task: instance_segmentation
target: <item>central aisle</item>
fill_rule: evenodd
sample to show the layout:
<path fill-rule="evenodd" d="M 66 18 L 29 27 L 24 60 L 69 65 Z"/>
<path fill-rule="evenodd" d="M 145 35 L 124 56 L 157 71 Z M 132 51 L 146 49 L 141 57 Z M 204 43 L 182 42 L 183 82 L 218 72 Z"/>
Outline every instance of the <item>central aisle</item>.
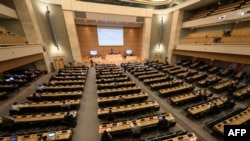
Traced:
<path fill-rule="evenodd" d="M 85 84 L 83 96 L 81 101 L 81 105 L 79 111 L 78 110 L 79 114 L 78 117 L 77 124 L 76 128 L 74 130 L 74 134 L 72 138 L 73 141 L 98 141 L 100 140 L 100 136 L 98 134 L 99 124 L 99 120 L 97 117 L 97 112 L 98 106 L 97 101 L 96 86 L 96 82 L 95 71 L 94 67 L 90 67 L 88 73 L 87 78 Z"/>

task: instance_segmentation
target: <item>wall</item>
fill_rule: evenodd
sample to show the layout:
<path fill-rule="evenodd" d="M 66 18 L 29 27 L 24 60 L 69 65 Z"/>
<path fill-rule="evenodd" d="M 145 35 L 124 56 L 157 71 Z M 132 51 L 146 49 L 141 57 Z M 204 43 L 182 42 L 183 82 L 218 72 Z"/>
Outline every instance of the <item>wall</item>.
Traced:
<path fill-rule="evenodd" d="M 0 26 L 5 27 L 6 31 L 11 31 L 9 32 L 15 33 L 21 36 L 25 36 L 24 31 L 21 24 L 19 20 L 13 19 L 0 19 Z"/>
<path fill-rule="evenodd" d="M 156 15 L 154 14 L 152 18 L 151 32 L 150 45 L 150 49 L 149 60 L 153 60 L 156 58 L 154 58 L 156 54 L 161 54 L 163 62 L 164 62 L 165 58 L 167 55 L 168 46 L 171 33 L 171 29 L 172 19 L 172 13 L 168 13 L 170 14 L 162 15 Z M 158 44 L 159 40 L 160 32 L 161 18 L 163 18 L 162 36 L 160 40 L 160 45 Z"/>
<path fill-rule="evenodd" d="M 90 50 L 97 50 L 99 55 L 104 58 L 106 54 L 110 53 L 111 49 L 112 48 L 114 52 L 120 52 L 124 57 L 126 49 L 132 49 L 134 53 L 134 55 L 140 57 L 141 53 L 140 54 L 142 46 L 141 45 L 142 35 L 141 31 L 142 32 L 141 28 L 134 28 L 124 27 L 124 46 L 114 46 L 110 47 L 106 46 L 98 46 L 97 29 L 97 27 L 95 26 L 91 26 L 77 25 L 77 30 L 78 36 L 81 52 L 83 58 L 89 58 L 90 52 Z"/>
<path fill-rule="evenodd" d="M 67 30 L 63 13 L 62 8 L 60 5 L 49 4 L 38 1 L 32 1 L 32 5 L 35 13 L 38 25 L 40 29 L 43 41 L 47 46 L 48 54 L 50 62 L 52 62 L 56 58 L 63 58 L 66 65 L 67 64 L 73 61 L 72 52 L 70 47 L 68 33 L 67 35 Z M 47 8 L 46 10 L 47 5 L 50 12 L 51 17 L 53 25 L 54 25 L 55 32 L 58 42 L 59 46 L 59 50 L 58 51 L 56 47 L 54 44 L 52 35 L 48 20 L 47 19 L 46 14 Z"/>

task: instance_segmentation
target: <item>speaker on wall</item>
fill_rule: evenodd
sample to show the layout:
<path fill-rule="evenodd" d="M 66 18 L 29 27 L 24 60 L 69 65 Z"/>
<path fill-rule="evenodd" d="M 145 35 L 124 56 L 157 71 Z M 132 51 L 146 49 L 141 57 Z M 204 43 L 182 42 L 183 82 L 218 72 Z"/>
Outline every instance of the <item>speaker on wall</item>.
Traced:
<path fill-rule="evenodd" d="M 58 42 L 54 27 L 50 13 L 49 8 L 48 10 L 48 5 L 47 8 L 46 14 L 49 24 L 51 31 L 51 32 L 53 39 L 54 43 L 58 50 L 59 50 Z"/>

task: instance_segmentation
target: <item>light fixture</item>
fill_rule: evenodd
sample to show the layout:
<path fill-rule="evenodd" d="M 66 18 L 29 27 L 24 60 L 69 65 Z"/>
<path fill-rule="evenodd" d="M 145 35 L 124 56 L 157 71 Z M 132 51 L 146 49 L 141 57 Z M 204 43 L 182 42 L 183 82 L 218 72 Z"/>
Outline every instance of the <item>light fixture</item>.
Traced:
<path fill-rule="evenodd" d="M 49 24 L 51 31 L 51 32 L 55 46 L 56 46 L 58 51 L 59 51 L 59 47 L 58 43 L 57 38 L 54 27 L 51 16 L 50 17 L 50 12 L 48 8 L 48 5 L 47 8 L 46 14 Z"/>

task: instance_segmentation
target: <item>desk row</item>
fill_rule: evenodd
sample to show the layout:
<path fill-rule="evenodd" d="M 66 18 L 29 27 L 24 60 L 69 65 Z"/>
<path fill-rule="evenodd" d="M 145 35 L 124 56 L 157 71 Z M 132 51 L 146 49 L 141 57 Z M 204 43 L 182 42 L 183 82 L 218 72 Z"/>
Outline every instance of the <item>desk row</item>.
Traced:
<path fill-rule="evenodd" d="M 46 139 L 52 141 L 59 141 L 57 140 L 70 141 L 71 139 L 73 134 L 73 130 L 71 129 L 67 129 L 69 130 L 63 130 L 53 131 L 37 133 L 33 134 L 19 135 L 10 136 L 4 137 L 2 137 L 1 136 L 0 141 L 39 141 L 43 139 Z"/>
<path fill-rule="evenodd" d="M 18 104 L 19 103 L 14 103 L 11 110 L 9 110 L 10 114 L 10 115 L 21 114 L 29 113 L 40 112 L 46 112 L 59 111 L 65 109 L 71 110 L 78 109 L 80 105 L 80 99 L 75 99 L 77 100 L 70 100 L 56 101 L 52 101 L 34 102 L 26 102 Z"/>
<path fill-rule="evenodd" d="M 143 92 L 139 92 L 141 93 L 128 94 L 116 96 L 103 97 L 99 97 L 97 100 L 99 106 L 106 105 L 113 105 L 117 104 L 116 105 L 120 103 L 121 102 L 120 99 L 123 98 L 123 104 L 124 104 L 136 101 L 140 101 L 148 99 L 148 93 Z"/>
<path fill-rule="evenodd" d="M 106 108 L 99 108 L 98 111 L 98 118 L 102 118 L 107 116 L 111 114 L 117 114 L 115 115 L 121 114 L 142 111 L 144 110 L 146 113 L 146 110 L 150 111 L 150 109 L 156 111 L 160 109 L 159 104 L 155 101 L 148 101 L 146 102 L 138 103 L 134 104 L 119 106 L 112 107 Z"/>
<path fill-rule="evenodd" d="M 127 87 L 117 88 L 109 89 L 97 90 L 97 95 L 100 96 L 111 96 L 123 94 L 134 93 L 139 93 L 141 90 L 142 89 L 138 86 L 135 86 L 131 87 Z"/>
<path fill-rule="evenodd" d="M 99 133 L 103 133 L 104 130 L 106 130 L 110 132 L 110 133 L 115 132 L 122 132 L 128 130 L 130 130 L 132 122 L 133 122 L 132 120 L 128 120 L 128 121 L 119 122 L 107 124 L 103 124 L 99 126 Z M 154 115 L 156 116 L 150 116 L 142 118 L 136 119 L 135 121 L 141 128 L 150 126 L 157 125 L 160 119 L 159 119 L 158 115 Z M 169 123 L 169 127 L 174 127 L 176 124 L 175 118 L 173 117 L 171 113 L 162 113 L 161 116 L 165 116 L 165 118 Z"/>

